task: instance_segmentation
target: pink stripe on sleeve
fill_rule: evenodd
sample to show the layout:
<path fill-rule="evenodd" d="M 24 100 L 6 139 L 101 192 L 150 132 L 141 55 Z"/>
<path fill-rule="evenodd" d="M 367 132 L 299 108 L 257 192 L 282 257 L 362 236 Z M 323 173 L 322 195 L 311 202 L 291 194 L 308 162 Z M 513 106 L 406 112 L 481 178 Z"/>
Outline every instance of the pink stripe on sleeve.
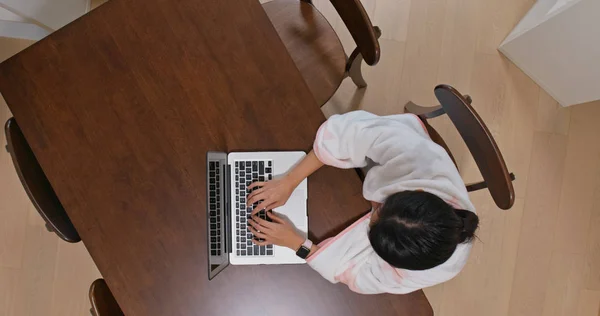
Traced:
<path fill-rule="evenodd" d="M 320 243 L 319 242 L 318 247 L 320 247 L 320 248 L 327 244 L 328 243 L 332 240 L 332 237 L 328 238 L 324 240 Z"/>
<path fill-rule="evenodd" d="M 427 135 L 429 135 L 429 133 L 425 125 L 421 119 L 416 115 L 411 113 L 404 113 L 406 114 L 414 116 L 420 124 Z"/>
<path fill-rule="evenodd" d="M 365 215 L 361 218 L 345 229 L 342 232 L 335 236 L 324 241 L 319 244 L 320 249 L 312 255 L 306 260 L 308 264 L 309 263 L 319 254 L 326 248 L 339 239 L 345 234 L 361 223 L 365 220 L 370 218 L 372 214 L 370 211 L 369 213 Z"/>

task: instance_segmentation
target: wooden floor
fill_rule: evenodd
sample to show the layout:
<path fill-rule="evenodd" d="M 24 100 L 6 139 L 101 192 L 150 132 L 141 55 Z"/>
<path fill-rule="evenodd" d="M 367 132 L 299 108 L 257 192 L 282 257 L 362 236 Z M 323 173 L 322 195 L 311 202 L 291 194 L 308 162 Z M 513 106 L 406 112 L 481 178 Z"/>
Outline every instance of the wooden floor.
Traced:
<path fill-rule="evenodd" d="M 369 87 L 358 91 L 349 79 L 323 109 L 327 115 L 361 108 L 379 114 L 401 113 L 408 99 L 424 105 L 435 104 L 433 89 L 438 82 L 450 84 L 473 97 L 474 105 L 496 138 L 510 169 L 516 174 L 517 201 L 513 209 L 506 211 L 497 210 L 486 191 L 471 195 L 481 218 L 481 228 L 467 267 L 458 277 L 446 283 L 426 290 L 437 315 L 498 315 L 565 315 L 596 316 L 600 314 L 600 201 L 600 102 L 562 108 L 533 82 L 495 50 L 502 40 L 532 5 L 534 0 L 362 0 L 374 23 L 383 29 L 381 62 L 375 67 L 364 67 Z M 70 245 L 47 233 L 20 185 L 7 154 L 0 151 L 0 315 L 86 315 L 88 304 L 86 297 L 89 284 L 100 275 L 82 244 Z M 477 168 L 448 120 L 443 117 L 433 122 L 453 150 L 466 182 L 479 180 Z M 314 0 L 339 33 L 348 52 L 355 48 L 350 36 L 327 0 Z M 30 44 L 25 41 L 0 39 L 0 61 Z M 4 103 L 0 100 L 0 119 L 3 123 L 10 115 Z"/>

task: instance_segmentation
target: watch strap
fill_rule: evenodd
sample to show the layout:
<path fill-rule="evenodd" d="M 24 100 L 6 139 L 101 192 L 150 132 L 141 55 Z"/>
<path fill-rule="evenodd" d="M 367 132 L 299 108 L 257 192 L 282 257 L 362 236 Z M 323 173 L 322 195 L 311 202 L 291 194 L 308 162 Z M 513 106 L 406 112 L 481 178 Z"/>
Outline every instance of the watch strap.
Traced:
<path fill-rule="evenodd" d="M 304 259 L 306 259 L 310 253 L 313 243 L 308 239 L 305 240 L 305 241 L 299 248 L 296 252 L 296 255 L 301 258 Z"/>
<path fill-rule="evenodd" d="M 313 242 L 307 238 L 303 244 L 301 245 L 304 247 L 310 250 L 312 248 L 313 244 Z"/>

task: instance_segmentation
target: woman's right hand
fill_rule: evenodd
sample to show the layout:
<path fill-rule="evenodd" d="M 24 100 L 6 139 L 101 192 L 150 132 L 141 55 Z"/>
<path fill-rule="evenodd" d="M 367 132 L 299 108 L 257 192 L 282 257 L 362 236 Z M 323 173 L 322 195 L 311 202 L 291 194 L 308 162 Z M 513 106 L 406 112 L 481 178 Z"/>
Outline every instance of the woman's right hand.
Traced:
<path fill-rule="evenodd" d="M 296 186 L 287 176 L 280 179 L 276 179 L 266 182 L 253 182 L 248 188 L 249 190 L 259 186 L 259 188 L 248 195 L 247 205 L 252 205 L 252 204 L 262 200 L 252 212 L 252 216 L 264 209 L 268 211 L 284 205 L 290 197 Z"/>

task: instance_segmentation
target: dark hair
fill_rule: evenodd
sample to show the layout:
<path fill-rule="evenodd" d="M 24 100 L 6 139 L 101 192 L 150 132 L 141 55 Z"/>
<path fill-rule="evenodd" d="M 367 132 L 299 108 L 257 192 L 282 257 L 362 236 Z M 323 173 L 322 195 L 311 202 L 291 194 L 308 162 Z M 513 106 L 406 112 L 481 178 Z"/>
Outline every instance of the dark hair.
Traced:
<path fill-rule="evenodd" d="M 475 213 L 465 210 L 455 209 L 440 198 L 433 194 L 422 191 L 404 191 L 389 196 L 378 212 L 379 218 L 372 225 L 368 234 L 370 242 L 376 253 L 384 260 L 396 268 L 412 270 L 426 270 L 442 264 L 452 256 L 458 244 L 471 241 L 478 226 L 479 220 Z"/>

